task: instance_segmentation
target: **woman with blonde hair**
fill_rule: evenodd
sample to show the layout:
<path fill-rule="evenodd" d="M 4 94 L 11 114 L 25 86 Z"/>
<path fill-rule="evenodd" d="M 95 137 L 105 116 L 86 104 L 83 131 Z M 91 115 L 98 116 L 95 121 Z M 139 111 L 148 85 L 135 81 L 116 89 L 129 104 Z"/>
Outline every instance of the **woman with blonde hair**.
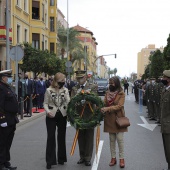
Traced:
<path fill-rule="evenodd" d="M 46 155 L 47 169 L 51 169 L 51 166 L 57 164 L 56 155 L 56 137 L 55 139 L 56 125 L 58 128 L 58 133 L 57 137 L 58 147 L 58 154 L 57 152 L 58 158 L 58 164 L 64 165 L 64 162 L 67 162 L 66 151 L 66 142 L 65 138 L 66 134 L 67 114 L 66 115 L 67 106 L 70 100 L 68 89 L 64 87 L 65 81 L 65 75 L 59 72 L 55 74 L 53 81 L 51 85 L 46 91 L 44 101 L 44 108 L 47 114 L 46 117 L 47 136 Z"/>
<path fill-rule="evenodd" d="M 124 156 L 124 142 L 123 135 L 124 137 L 124 132 L 127 132 L 127 128 L 118 128 L 118 126 L 116 124 L 116 115 L 117 117 L 121 117 L 125 116 L 124 107 L 125 98 L 125 94 L 121 86 L 119 78 L 116 76 L 115 76 L 109 79 L 109 90 L 106 92 L 104 100 L 105 106 L 106 107 L 101 108 L 101 111 L 105 114 L 104 121 L 104 132 L 105 132 L 109 133 L 110 143 L 111 161 L 109 165 L 109 166 L 113 166 L 117 163 L 116 156 L 116 142 L 117 140 L 119 151 L 120 167 L 123 168 L 125 167 Z"/>

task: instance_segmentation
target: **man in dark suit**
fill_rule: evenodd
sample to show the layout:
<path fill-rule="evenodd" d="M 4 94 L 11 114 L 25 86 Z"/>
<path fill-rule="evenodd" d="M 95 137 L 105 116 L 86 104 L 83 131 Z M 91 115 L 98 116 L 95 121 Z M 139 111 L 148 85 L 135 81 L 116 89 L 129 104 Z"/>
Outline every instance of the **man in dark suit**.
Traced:
<path fill-rule="evenodd" d="M 18 111 L 18 103 L 16 94 L 12 91 L 10 86 L 9 84 L 11 76 L 12 71 L 10 70 L 2 70 L 4 71 L 0 71 L 0 170 L 15 170 L 18 168 L 16 167 L 11 166 L 10 161 L 10 150 L 13 140 L 14 135 L 16 128 L 16 123 L 18 123 L 17 113 Z"/>
<path fill-rule="evenodd" d="M 163 73 L 163 78 L 161 82 L 165 85 L 165 87 L 162 91 L 161 100 L 161 129 L 163 142 L 165 154 L 166 160 L 168 164 L 168 170 L 170 170 L 170 70 L 165 70 Z"/>
<path fill-rule="evenodd" d="M 36 91 L 38 98 L 38 108 L 41 109 L 43 108 L 44 96 L 46 89 L 46 85 L 44 81 L 43 82 L 43 77 L 40 77 L 36 84 Z"/>
<path fill-rule="evenodd" d="M 66 84 L 66 88 L 67 87 L 69 91 L 69 95 L 71 96 L 71 92 L 73 87 L 75 86 L 74 82 L 68 79 Z"/>
<path fill-rule="evenodd" d="M 76 163 L 79 164 L 85 163 L 85 166 L 91 166 L 91 160 L 93 151 L 94 135 L 94 128 L 90 128 L 92 129 L 79 129 L 78 142 L 79 146 L 80 160 Z M 74 96 L 80 92 L 81 92 L 82 89 L 86 91 L 90 91 L 97 94 L 97 89 L 98 89 L 97 85 L 91 84 L 90 85 L 87 81 L 87 78 L 86 71 L 82 70 L 79 70 L 74 73 L 76 73 L 76 77 L 78 82 L 78 85 L 74 86 L 72 89 L 71 97 L 72 96 Z M 89 107 L 87 106 L 84 111 L 83 117 L 85 118 L 89 116 L 91 112 Z M 84 106 L 81 106 L 77 108 L 78 112 L 80 112 L 81 114 L 82 108 Z"/>
<path fill-rule="evenodd" d="M 28 115 L 30 112 L 30 103 L 31 105 L 30 100 L 31 96 L 32 98 L 33 92 L 33 81 L 28 78 L 28 74 L 25 74 L 25 78 L 24 76 L 25 82 L 25 86 L 26 90 L 25 88 L 24 104 L 24 113 L 26 113 Z"/>

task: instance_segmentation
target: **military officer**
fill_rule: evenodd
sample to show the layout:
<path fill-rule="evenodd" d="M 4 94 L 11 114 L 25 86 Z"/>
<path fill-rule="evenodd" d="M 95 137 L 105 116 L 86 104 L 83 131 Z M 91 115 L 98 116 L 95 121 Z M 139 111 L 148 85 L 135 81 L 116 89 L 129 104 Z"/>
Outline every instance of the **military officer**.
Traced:
<path fill-rule="evenodd" d="M 155 111 L 156 113 L 155 106 L 155 91 L 154 86 L 155 82 L 155 78 L 150 78 L 150 84 L 148 86 L 148 95 L 147 93 L 148 97 L 148 103 L 149 107 L 147 108 L 150 110 L 148 110 L 150 117 L 149 121 L 150 120 L 156 120 L 156 115 Z"/>
<path fill-rule="evenodd" d="M 9 84 L 12 76 L 11 75 L 11 70 L 2 70 L 4 71 L 0 71 L 0 170 L 15 170 L 18 168 L 16 167 L 11 166 L 10 161 L 10 150 L 14 135 L 16 128 L 16 123 L 18 123 L 17 113 L 18 111 L 18 103 L 17 98 L 15 94 L 11 89 L 10 85 Z"/>
<path fill-rule="evenodd" d="M 164 70 L 163 74 L 163 78 L 161 82 L 165 85 L 164 89 L 162 90 L 161 101 L 161 129 L 163 142 L 165 154 L 166 160 L 168 164 L 168 169 L 170 169 L 170 70 Z"/>
<path fill-rule="evenodd" d="M 78 139 L 79 149 L 80 159 L 77 163 L 77 164 L 81 164 L 85 163 L 85 166 L 91 166 L 91 160 L 93 151 L 94 135 L 94 128 L 90 129 L 86 129 L 82 130 L 80 128 L 79 133 Z M 85 91 L 93 92 L 97 94 L 97 85 L 91 84 L 90 85 L 87 81 L 87 78 L 86 71 L 82 70 L 79 70 L 75 72 L 76 74 L 76 78 L 78 82 L 78 85 L 74 86 L 72 89 L 71 97 L 72 97 L 79 93 L 82 89 Z M 88 105 L 85 108 L 83 116 L 83 118 L 90 116 L 90 109 Z M 81 112 L 83 106 L 81 106 L 78 108 L 78 112 L 82 113 Z"/>
<path fill-rule="evenodd" d="M 154 123 L 156 123 L 160 124 L 160 102 L 162 90 L 164 86 L 162 82 L 161 83 L 161 78 L 163 77 L 159 77 L 156 81 L 155 86 L 154 90 L 155 88 L 155 108 L 157 121 Z"/>

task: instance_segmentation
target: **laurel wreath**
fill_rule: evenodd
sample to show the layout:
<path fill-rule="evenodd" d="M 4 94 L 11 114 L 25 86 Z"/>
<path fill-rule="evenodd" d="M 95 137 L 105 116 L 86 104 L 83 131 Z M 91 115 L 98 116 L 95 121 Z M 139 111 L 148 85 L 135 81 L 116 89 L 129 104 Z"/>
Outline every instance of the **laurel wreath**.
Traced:
<path fill-rule="evenodd" d="M 100 125 L 100 123 L 103 119 L 103 115 L 100 110 L 104 105 L 104 104 L 100 97 L 99 97 L 93 93 L 86 93 L 83 91 L 81 91 L 81 92 L 72 98 L 68 105 L 67 111 L 68 121 L 69 121 L 71 125 L 75 127 L 75 129 L 88 129 L 96 127 L 98 125 Z M 91 113 L 91 116 L 88 118 L 84 119 L 82 115 L 80 114 L 85 114 L 83 110 L 84 107 L 86 107 L 86 105 L 89 105 Z M 76 107 L 82 105 L 82 109 L 80 112 L 82 113 L 77 113 L 77 111 Z M 91 107 L 95 104 L 95 109 Z"/>

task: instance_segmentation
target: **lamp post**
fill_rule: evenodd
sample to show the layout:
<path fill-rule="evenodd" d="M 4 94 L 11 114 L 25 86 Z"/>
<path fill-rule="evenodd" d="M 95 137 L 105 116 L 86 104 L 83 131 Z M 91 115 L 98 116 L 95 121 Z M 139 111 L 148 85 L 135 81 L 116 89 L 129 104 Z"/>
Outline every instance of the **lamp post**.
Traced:
<path fill-rule="evenodd" d="M 93 69 L 94 69 L 94 65 L 97 60 L 101 57 L 105 56 L 109 56 L 114 55 L 116 60 L 117 55 L 116 52 L 115 54 L 111 54 L 101 55 L 96 58 L 93 63 Z M 93 72 L 93 77 L 94 75 L 94 71 Z M 109 76 L 110 78 L 110 75 Z"/>
<path fill-rule="evenodd" d="M 87 71 L 87 52 L 86 39 L 87 41 L 86 36 L 86 29 L 89 27 L 85 27 L 85 32 L 84 45 L 84 70 Z"/>

